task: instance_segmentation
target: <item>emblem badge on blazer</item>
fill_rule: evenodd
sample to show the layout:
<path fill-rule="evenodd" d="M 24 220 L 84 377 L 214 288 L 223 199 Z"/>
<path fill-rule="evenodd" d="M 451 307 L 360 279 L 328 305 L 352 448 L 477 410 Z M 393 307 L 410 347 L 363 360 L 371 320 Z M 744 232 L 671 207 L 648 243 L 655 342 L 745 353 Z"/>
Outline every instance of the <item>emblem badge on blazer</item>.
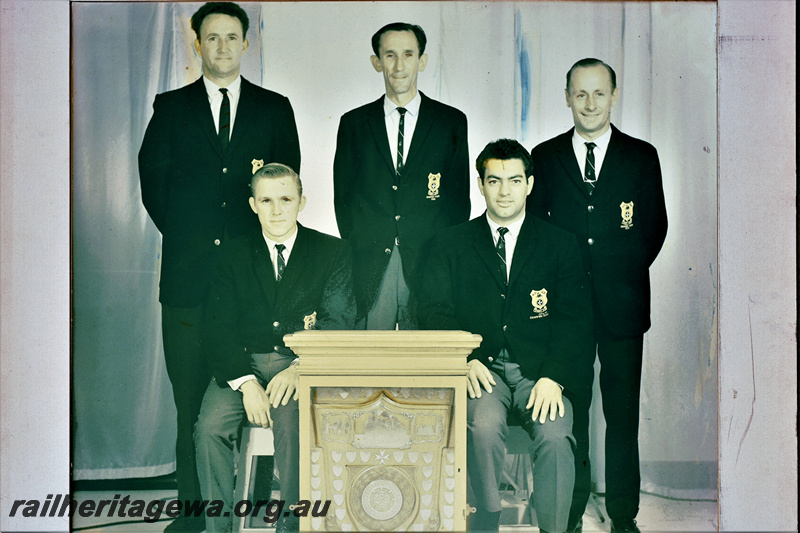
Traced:
<path fill-rule="evenodd" d="M 428 192 L 426 198 L 430 200 L 435 201 L 440 196 L 439 192 L 440 184 L 441 173 L 434 174 L 429 172 L 428 181 Z"/>
<path fill-rule="evenodd" d="M 532 290 L 530 294 L 532 299 L 532 304 L 535 315 L 530 317 L 532 319 L 542 318 L 548 316 L 547 303 L 548 303 L 547 294 L 547 290 L 544 288 L 540 290 Z"/>
<path fill-rule="evenodd" d="M 254 159 L 251 161 L 252 167 L 252 174 L 255 174 L 255 172 L 264 166 L 264 160 L 258 160 Z"/>
<path fill-rule="evenodd" d="M 620 227 L 626 230 L 632 229 L 633 225 L 633 210 L 634 204 L 632 201 L 627 203 L 623 202 L 620 204 L 621 212 L 621 216 L 622 222 Z"/>
<path fill-rule="evenodd" d="M 315 328 L 316 322 L 316 318 L 317 314 L 316 311 L 309 315 L 304 317 L 304 330 L 311 330 Z"/>

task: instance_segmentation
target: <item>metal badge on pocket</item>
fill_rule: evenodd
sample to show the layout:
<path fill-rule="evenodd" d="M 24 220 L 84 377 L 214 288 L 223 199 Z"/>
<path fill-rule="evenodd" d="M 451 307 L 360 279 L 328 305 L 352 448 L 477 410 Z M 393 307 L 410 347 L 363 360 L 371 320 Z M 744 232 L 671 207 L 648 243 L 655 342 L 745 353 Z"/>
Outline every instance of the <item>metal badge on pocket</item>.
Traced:
<path fill-rule="evenodd" d="M 533 319 L 542 318 L 548 316 L 547 304 L 548 302 L 546 289 L 542 288 L 541 290 L 532 290 L 530 294 L 532 299 L 532 303 L 534 315 L 529 318 Z"/>
<path fill-rule="evenodd" d="M 627 203 L 623 202 L 620 204 L 621 212 L 622 223 L 620 227 L 623 229 L 628 230 L 633 227 L 633 212 L 634 202 L 631 201 Z"/>
<path fill-rule="evenodd" d="M 428 193 L 426 198 L 435 201 L 440 196 L 439 191 L 440 185 L 441 173 L 434 174 L 429 172 L 428 181 Z"/>

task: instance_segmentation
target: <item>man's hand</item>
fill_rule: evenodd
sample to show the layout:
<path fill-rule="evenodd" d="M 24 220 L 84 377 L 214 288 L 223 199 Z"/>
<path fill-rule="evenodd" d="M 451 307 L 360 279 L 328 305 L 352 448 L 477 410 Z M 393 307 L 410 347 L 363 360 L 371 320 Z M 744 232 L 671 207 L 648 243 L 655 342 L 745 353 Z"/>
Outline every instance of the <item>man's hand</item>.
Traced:
<path fill-rule="evenodd" d="M 291 397 L 295 400 L 299 398 L 298 385 L 298 374 L 296 366 L 291 365 L 273 377 L 269 382 L 266 391 L 266 393 L 273 408 L 277 408 L 280 405 L 287 405 Z"/>
<path fill-rule="evenodd" d="M 251 379 L 242 384 L 239 388 L 243 395 L 242 399 L 248 420 L 251 424 L 259 425 L 264 428 L 269 428 L 272 424 L 272 420 L 270 414 L 270 407 L 268 395 L 257 380 Z"/>
<path fill-rule="evenodd" d="M 540 423 L 544 424 L 547 418 L 548 413 L 551 421 L 555 421 L 557 410 L 560 417 L 564 417 L 565 409 L 560 386 L 554 381 L 548 378 L 544 377 L 538 380 L 532 389 L 526 409 L 533 408 L 532 415 L 532 420 L 535 422 L 538 416 Z"/>
<path fill-rule="evenodd" d="M 467 385 L 468 393 L 470 398 L 481 398 L 481 384 L 488 394 L 492 392 L 492 385 L 497 385 L 492 375 L 481 361 L 474 359 L 468 362 L 469 371 Z"/>

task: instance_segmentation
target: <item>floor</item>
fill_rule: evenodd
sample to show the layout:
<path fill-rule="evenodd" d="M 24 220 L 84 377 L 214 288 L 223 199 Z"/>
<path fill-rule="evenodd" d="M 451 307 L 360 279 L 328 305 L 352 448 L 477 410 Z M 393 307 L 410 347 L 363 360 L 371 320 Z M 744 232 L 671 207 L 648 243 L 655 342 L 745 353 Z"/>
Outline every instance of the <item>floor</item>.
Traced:
<path fill-rule="evenodd" d="M 717 501 L 686 501 L 664 498 L 642 492 L 640 510 L 637 521 L 643 532 L 709 532 L 718 530 Z M 129 532 L 161 532 L 170 521 L 167 517 L 152 523 L 124 518 L 110 518 L 103 517 L 74 518 L 72 531 L 108 532 L 112 533 Z M 127 495 L 131 501 L 139 499 L 148 502 L 155 500 L 167 501 L 175 497 L 175 491 L 165 490 L 152 490 L 150 491 L 133 491 L 117 496 L 120 492 L 110 491 L 92 491 L 76 492 L 74 498 L 78 502 L 90 499 L 94 501 L 120 499 Z M 596 496 L 587 508 L 584 518 L 583 533 L 610 532 L 610 524 L 605 517 L 604 500 L 602 496 Z M 519 514 L 523 515 L 522 521 L 530 525 L 530 518 L 526 513 L 524 502 L 520 505 L 509 496 L 500 531 L 506 533 L 529 531 L 536 532 L 538 528 L 528 525 L 510 525 L 509 522 L 514 522 Z M 265 533 L 273 531 L 265 528 Z"/>

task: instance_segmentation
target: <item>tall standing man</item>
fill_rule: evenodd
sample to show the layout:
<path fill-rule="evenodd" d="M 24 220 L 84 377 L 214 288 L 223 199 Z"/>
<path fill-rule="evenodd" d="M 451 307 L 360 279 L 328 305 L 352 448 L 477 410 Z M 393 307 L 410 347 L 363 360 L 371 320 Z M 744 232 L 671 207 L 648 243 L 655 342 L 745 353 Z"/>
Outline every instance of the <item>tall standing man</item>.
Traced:
<path fill-rule="evenodd" d="M 361 315 L 366 317 L 366 329 L 412 329 L 416 326 L 415 301 L 423 274 L 420 267 L 420 252 L 438 230 L 467 220 L 470 214 L 467 126 L 466 116 L 456 109 L 429 98 L 417 90 L 417 74 L 425 69 L 427 62 L 425 33 L 420 26 L 397 22 L 382 27 L 372 38 L 372 66 L 384 77 L 385 95 L 373 102 L 346 113 L 340 120 L 334 166 L 334 202 L 339 233 L 354 247 L 354 273 L 356 297 Z"/>
<path fill-rule="evenodd" d="M 192 432 L 210 373 L 200 350 L 199 334 L 213 266 L 221 243 L 259 225 L 248 208 L 249 184 L 255 165 L 275 161 L 299 170 L 300 152 L 293 110 L 287 98 L 256 86 L 240 76 L 240 60 L 249 47 L 246 35 L 249 23 L 246 13 L 235 3 L 206 3 L 192 16 L 191 23 L 197 37 L 193 46 L 202 58 L 203 76 L 191 85 L 155 96 L 153 116 L 146 131 L 139 155 L 139 168 L 143 204 L 163 237 L 159 299 L 162 305 L 162 326 L 165 358 L 177 412 L 176 472 L 179 500 L 199 500 L 201 496 L 197 477 Z M 167 526 L 171 530 L 201 531 L 204 527 L 203 517 L 182 517 Z"/>
<path fill-rule="evenodd" d="M 576 62 L 566 75 L 566 101 L 573 114 L 574 129 L 536 146 L 531 153 L 539 179 L 528 208 L 531 212 L 576 235 L 581 248 L 584 267 L 591 280 L 594 311 L 594 342 L 591 347 L 591 358 L 596 353 L 601 365 L 600 382 L 606 424 L 606 506 L 615 532 L 639 532 L 635 519 L 638 512 L 640 480 L 638 442 L 639 402 L 642 362 L 643 336 L 650 326 L 650 292 L 649 269 L 662 247 L 667 231 L 667 219 L 658 154 L 652 145 L 624 134 L 610 123 L 610 113 L 618 98 L 615 71 L 599 59 L 587 58 Z M 576 456 L 576 486 L 569 526 L 579 532 L 591 484 L 588 449 L 588 426 L 593 374 L 583 376 L 582 393 L 575 403 L 575 434 L 578 444 Z"/>
<path fill-rule="evenodd" d="M 509 417 L 515 420 L 531 435 L 535 490 L 533 496 L 540 531 L 554 533 L 565 532 L 573 492 L 574 462 L 572 429 L 575 376 L 591 365 L 585 347 L 591 340 L 591 300 L 575 236 L 526 213 L 526 201 L 534 182 L 529 153 L 518 142 L 502 138 L 486 146 L 477 159 L 478 186 L 486 202 L 486 213 L 466 223 L 442 231 L 431 244 L 420 308 L 420 322 L 424 329 L 461 329 L 482 335 L 482 345 L 469 356 L 467 415 L 467 469 L 477 511 L 469 520 L 469 531 L 498 531 L 501 506 L 499 487 L 503 471 Z"/>

